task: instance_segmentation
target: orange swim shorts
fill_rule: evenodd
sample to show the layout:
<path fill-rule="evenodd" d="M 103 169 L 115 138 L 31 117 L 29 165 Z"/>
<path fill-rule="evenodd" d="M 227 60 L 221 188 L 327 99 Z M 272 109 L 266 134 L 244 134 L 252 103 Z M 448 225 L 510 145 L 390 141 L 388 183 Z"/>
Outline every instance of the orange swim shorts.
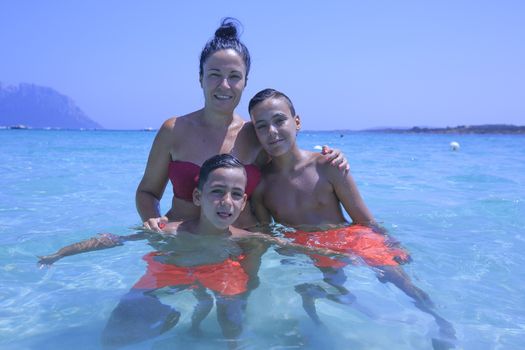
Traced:
<path fill-rule="evenodd" d="M 152 252 L 145 255 L 143 258 L 148 264 L 146 274 L 132 287 L 136 289 L 156 289 L 168 286 L 173 286 L 188 285 L 190 288 L 195 287 L 199 284 L 216 292 L 222 295 L 231 296 L 243 293 L 247 290 L 248 277 L 244 270 L 238 261 L 227 259 L 223 262 L 211 264 L 188 267 L 162 263 L 156 260 L 155 257 L 163 253 L 158 252 Z"/>
<path fill-rule="evenodd" d="M 300 231 L 290 232 L 285 234 L 286 237 L 294 240 L 294 242 L 306 246 L 327 248 L 338 252 L 347 253 L 351 253 L 363 259 L 364 262 L 370 266 L 396 266 L 410 261 L 410 256 L 405 250 L 399 247 L 397 243 L 393 242 L 385 235 L 374 231 L 369 227 L 358 225 L 354 225 L 345 227 L 323 231 L 310 232 Z M 314 261 L 315 266 L 320 267 L 327 267 L 340 268 L 348 264 L 335 258 L 313 254 L 308 254 Z"/>

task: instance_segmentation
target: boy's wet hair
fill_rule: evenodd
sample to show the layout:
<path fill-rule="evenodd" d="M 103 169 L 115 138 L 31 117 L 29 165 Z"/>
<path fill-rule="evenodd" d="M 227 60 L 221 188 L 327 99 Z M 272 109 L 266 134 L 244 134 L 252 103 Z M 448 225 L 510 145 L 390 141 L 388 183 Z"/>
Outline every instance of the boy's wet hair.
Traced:
<path fill-rule="evenodd" d="M 252 110 L 258 104 L 268 99 L 273 98 L 283 98 L 287 104 L 293 117 L 296 117 L 295 109 L 291 100 L 287 95 L 281 92 L 271 88 L 267 88 L 258 92 L 257 94 L 253 96 L 249 103 L 249 114 Z"/>
<path fill-rule="evenodd" d="M 238 39 L 238 28 L 242 28 L 241 24 L 237 19 L 230 17 L 226 17 L 221 22 L 221 26 L 216 30 L 214 38 L 209 40 L 206 44 L 201 53 L 199 71 L 199 76 L 203 77 L 203 66 L 208 57 L 214 53 L 220 50 L 233 49 L 241 56 L 245 64 L 246 72 L 245 80 L 247 81 L 251 63 L 250 53 L 245 45 Z"/>
<path fill-rule="evenodd" d="M 200 170 L 197 188 L 201 191 L 211 172 L 219 168 L 238 168 L 245 169 L 244 165 L 235 157 L 229 154 L 220 154 L 212 157 L 205 161 L 202 166 Z"/>

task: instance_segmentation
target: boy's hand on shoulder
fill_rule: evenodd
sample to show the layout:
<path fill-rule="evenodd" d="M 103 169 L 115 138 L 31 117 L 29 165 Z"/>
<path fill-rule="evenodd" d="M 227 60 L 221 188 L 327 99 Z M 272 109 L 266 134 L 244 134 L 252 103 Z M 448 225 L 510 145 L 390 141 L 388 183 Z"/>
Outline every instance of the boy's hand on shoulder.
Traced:
<path fill-rule="evenodd" d="M 322 148 L 321 153 L 323 156 L 323 158 L 333 166 L 338 168 L 340 170 L 345 174 L 350 170 L 350 167 L 348 161 L 342 152 L 338 149 L 333 149 L 326 145 L 323 145 Z"/>

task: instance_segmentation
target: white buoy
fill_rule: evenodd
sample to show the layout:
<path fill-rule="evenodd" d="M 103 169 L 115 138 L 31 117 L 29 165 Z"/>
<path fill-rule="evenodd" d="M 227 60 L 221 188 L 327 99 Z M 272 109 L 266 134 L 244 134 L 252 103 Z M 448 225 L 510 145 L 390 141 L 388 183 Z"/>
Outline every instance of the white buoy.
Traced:
<path fill-rule="evenodd" d="M 317 145 L 313 147 L 315 150 L 322 150 L 322 146 L 321 145 Z"/>
<path fill-rule="evenodd" d="M 450 146 L 453 151 L 456 151 L 460 149 L 460 146 L 458 142 L 453 141 L 453 142 L 450 143 Z"/>

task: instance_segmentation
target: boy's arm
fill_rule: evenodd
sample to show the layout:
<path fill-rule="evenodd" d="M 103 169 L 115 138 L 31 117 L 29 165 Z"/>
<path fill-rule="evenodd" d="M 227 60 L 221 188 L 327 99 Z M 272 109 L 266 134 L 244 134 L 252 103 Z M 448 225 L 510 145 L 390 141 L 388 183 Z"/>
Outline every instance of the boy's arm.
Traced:
<path fill-rule="evenodd" d="M 260 226 L 261 225 L 267 225 L 271 223 L 272 219 L 270 211 L 264 206 L 264 189 L 265 185 L 264 183 L 264 179 L 262 179 L 252 194 L 250 201 L 254 214 Z"/>
<path fill-rule="evenodd" d="M 95 237 L 63 247 L 53 254 L 45 256 L 38 256 L 39 259 L 38 264 L 42 266 L 45 265 L 50 265 L 61 258 L 86 252 L 111 248 L 121 245 L 126 241 L 145 239 L 145 232 L 138 233 L 126 236 L 120 236 L 109 233 L 102 233 Z"/>
<path fill-rule="evenodd" d="M 255 239 L 259 240 L 282 247 L 289 248 L 304 253 L 316 254 L 325 256 L 334 257 L 341 257 L 354 260 L 356 259 L 355 255 L 348 253 L 338 252 L 327 248 L 308 246 L 303 245 L 291 242 L 287 240 L 278 237 L 274 237 L 269 235 L 256 232 L 250 232 L 241 238 L 251 239 Z"/>
<path fill-rule="evenodd" d="M 352 220 L 354 224 L 360 224 L 374 227 L 375 223 L 372 213 L 370 212 L 360 194 L 356 184 L 350 172 L 343 174 L 332 167 L 327 167 L 327 172 L 329 179 L 333 186 L 337 197 Z"/>
<path fill-rule="evenodd" d="M 240 262 L 243 269 L 249 277 L 248 285 L 248 289 L 251 290 L 257 288 L 260 282 L 259 281 L 258 273 L 261 263 L 262 256 L 267 250 L 269 246 L 268 242 L 262 241 L 255 242 L 239 242 L 239 244 L 243 250 L 245 256 Z"/>

